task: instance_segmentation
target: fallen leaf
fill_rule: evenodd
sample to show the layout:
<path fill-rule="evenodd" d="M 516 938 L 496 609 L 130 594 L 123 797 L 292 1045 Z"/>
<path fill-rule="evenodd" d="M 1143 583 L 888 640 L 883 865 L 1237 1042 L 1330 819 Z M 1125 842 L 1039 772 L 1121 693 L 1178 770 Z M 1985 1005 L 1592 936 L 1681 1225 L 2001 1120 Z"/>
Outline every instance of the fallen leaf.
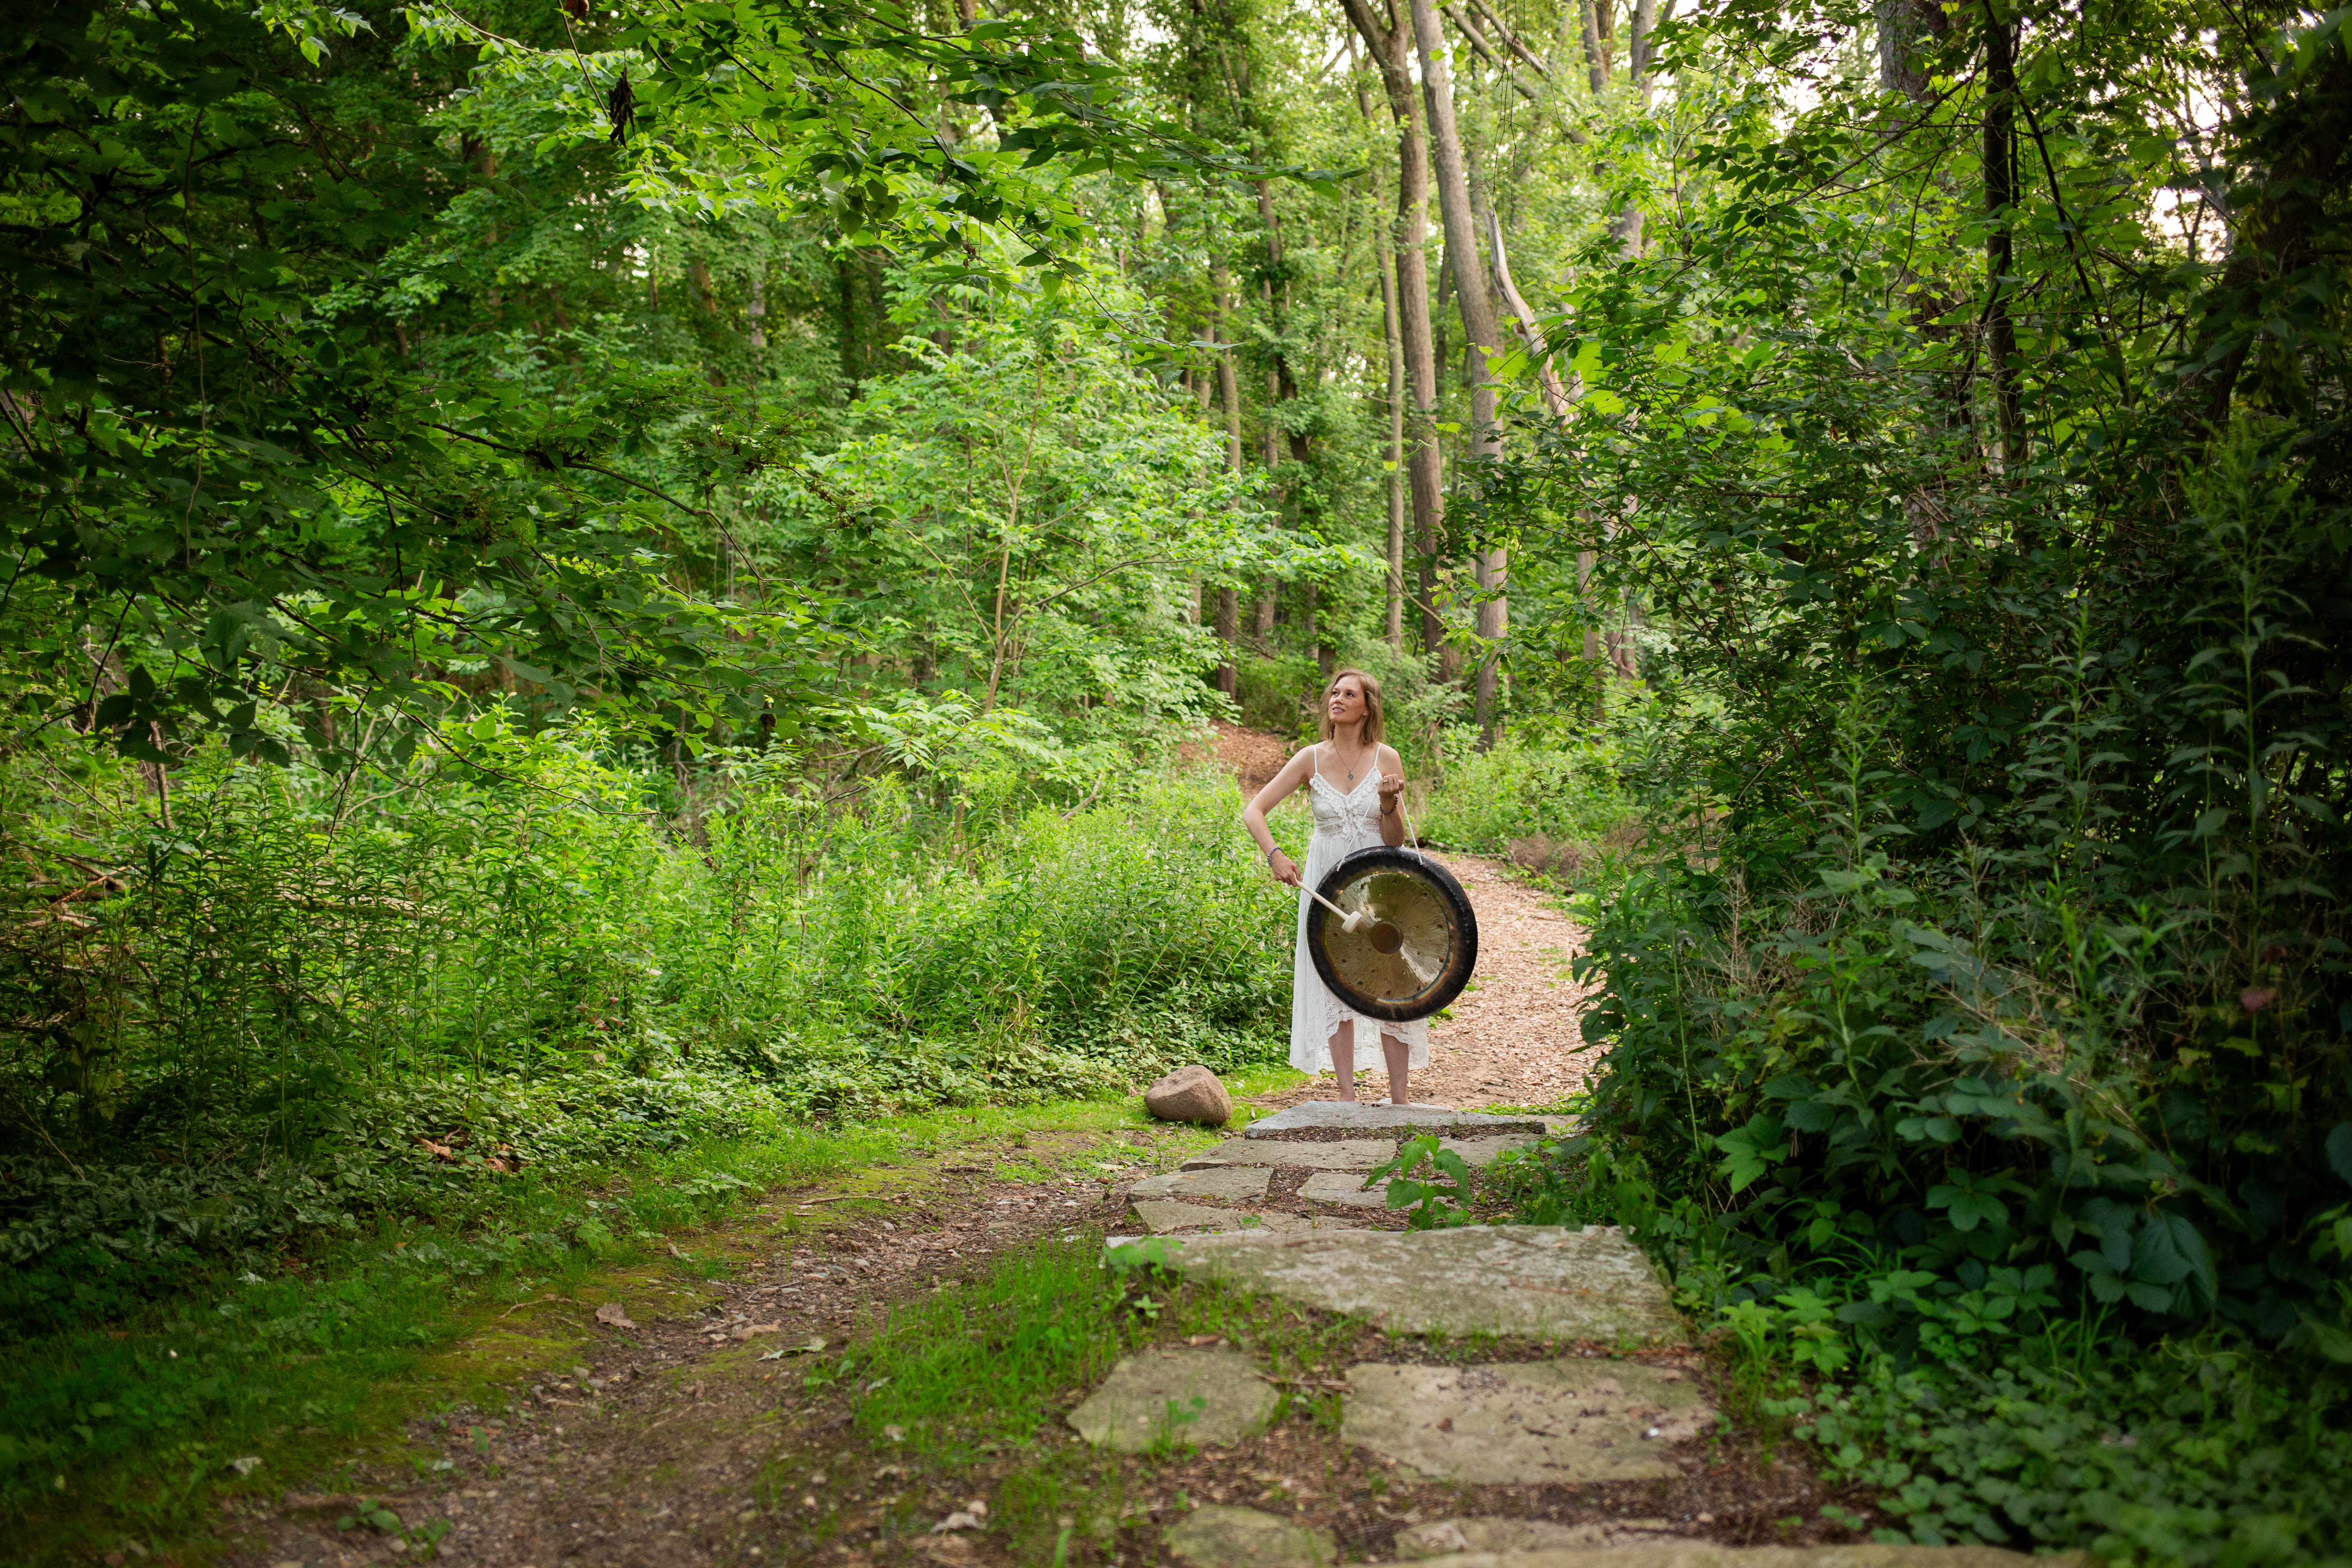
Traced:
<path fill-rule="evenodd" d="M 669 1255 L 675 1258 L 685 1259 L 688 1256 L 673 1242 L 667 1243 Z"/>
<path fill-rule="evenodd" d="M 796 1348 L 793 1353 L 818 1353 L 824 1350 L 829 1342 L 824 1336 L 814 1337 Z"/>
<path fill-rule="evenodd" d="M 957 1510 L 952 1512 L 931 1528 L 930 1533 L 939 1534 L 952 1531 L 982 1528 L 982 1520 L 967 1510 Z"/>
<path fill-rule="evenodd" d="M 418 1142 L 436 1160 L 454 1163 L 457 1157 L 454 1151 L 450 1146 L 419 1135 Z"/>
<path fill-rule="evenodd" d="M 781 1332 L 782 1325 L 778 1322 L 747 1324 L 733 1330 L 733 1338 L 740 1341 L 764 1334 Z"/>
<path fill-rule="evenodd" d="M 595 1310 L 594 1317 L 597 1321 L 618 1329 L 635 1330 L 639 1327 L 628 1316 L 623 1304 L 617 1301 L 610 1301 L 601 1305 Z"/>

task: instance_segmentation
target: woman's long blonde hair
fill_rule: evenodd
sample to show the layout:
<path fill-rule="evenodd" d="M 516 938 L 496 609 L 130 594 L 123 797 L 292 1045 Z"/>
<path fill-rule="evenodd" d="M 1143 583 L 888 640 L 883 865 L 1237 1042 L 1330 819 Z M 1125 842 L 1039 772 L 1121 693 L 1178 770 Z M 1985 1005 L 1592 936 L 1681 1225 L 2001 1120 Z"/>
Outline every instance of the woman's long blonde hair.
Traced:
<path fill-rule="evenodd" d="M 1362 737 L 1366 744 L 1376 745 L 1384 742 L 1384 719 L 1381 689 L 1376 677 L 1360 670 L 1349 668 L 1337 671 L 1326 686 L 1318 716 L 1320 738 L 1328 742 L 1335 737 L 1328 709 L 1329 697 L 1341 681 L 1349 679 L 1357 679 L 1365 703 L 1366 714 L 1362 728 Z"/>

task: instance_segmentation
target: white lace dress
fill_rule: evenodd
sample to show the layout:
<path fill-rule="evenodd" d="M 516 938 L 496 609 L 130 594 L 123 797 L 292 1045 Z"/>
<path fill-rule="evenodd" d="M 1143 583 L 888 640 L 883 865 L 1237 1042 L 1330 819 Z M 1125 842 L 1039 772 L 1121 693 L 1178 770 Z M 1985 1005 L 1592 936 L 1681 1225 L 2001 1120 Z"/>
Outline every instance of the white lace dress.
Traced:
<path fill-rule="evenodd" d="M 1294 1068 L 1317 1075 L 1333 1068 L 1331 1037 L 1347 1020 L 1356 1020 L 1354 1060 L 1367 1068 L 1385 1066 L 1379 1037 L 1383 1032 L 1410 1047 L 1409 1069 L 1424 1068 L 1428 1058 L 1428 1026 L 1426 1019 L 1402 1023 L 1370 1018 L 1350 1009 L 1328 990 L 1315 969 L 1305 941 L 1310 898 L 1301 890 L 1295 948 L 1294 997 L 1289 1058 Z M 1302 873 L 1306 888 L 1315 888 L 1347 855 L 1381 844 L 1377 765 L 1370 766 L 1354 789 L 1344 793 L 1321 774 L 1319 744 L 1307 788 L 1315 826 Z"/>

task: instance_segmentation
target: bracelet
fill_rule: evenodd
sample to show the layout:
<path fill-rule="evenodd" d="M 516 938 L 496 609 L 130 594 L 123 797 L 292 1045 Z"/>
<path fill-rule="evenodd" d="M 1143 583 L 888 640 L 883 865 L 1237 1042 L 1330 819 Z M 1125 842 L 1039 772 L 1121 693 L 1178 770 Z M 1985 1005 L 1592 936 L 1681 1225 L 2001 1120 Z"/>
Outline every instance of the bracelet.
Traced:
<path fill-rule="evenodd" d="M 1278 846 L 1269 847 L 1265 853 L 1265 858 L 1267 864 L 1271 868 L 1273 858 L 1281 852 Z"/>
<path fill-rule="evenodd" d="M 1393 805 L 1383 808 L 1381 814 L 1382 816 L 1396 816 L 1396 808 Z"/>

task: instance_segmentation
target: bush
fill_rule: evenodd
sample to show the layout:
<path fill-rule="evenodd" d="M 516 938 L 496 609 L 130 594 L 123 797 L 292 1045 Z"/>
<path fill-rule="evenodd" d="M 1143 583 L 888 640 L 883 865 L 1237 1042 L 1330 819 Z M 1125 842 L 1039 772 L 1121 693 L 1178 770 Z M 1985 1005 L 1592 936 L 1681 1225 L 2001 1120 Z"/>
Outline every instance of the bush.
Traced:
<path fill-rule="evenodd" d="M 347 1231 L 405 1205 L 444 1209 L 469 1185 L 601 1164 L 736 1129 L 747 1115 L 853 1118 L 940 1104 L 1021 1103 L 1110 1094 L 1187 1058 L 1227 1068 L 1280 1058 L 1287 1001 L 1289 913 L 1250 856 L 1223 781 L 1083 773 L 1065 783 L 1055 751 L 1025 779 L 997 751 L 859 774 L 830 805 L 803 769 L 778 756 L 735 756 L 675 826 L 646 808 L 668 781 L 622 764 L 592 731 L 518 735 L 495 712 L 444 727 L 444 748 L 375 790 L 297 764 L 268 770 L 209 754 L 172 779 L 167 811 L 129 768 L 93 771 L 78 809 L 65 809 L 37 754 L 0 766 L 0 847 L 39 868 L 0 939 L 0 995 L 16 1025 L 0 1041 L 0 1258 L 25 1273 L 7 1298 L 22 1332 L 143 1297 L 165 1268 L 252 1256 L 308 1231 Z M 68 1262 L 110 1258 L 103 1280 L 75 1284 Z M 1085 782 L 1094 804 L 1060 805 Z"/>

